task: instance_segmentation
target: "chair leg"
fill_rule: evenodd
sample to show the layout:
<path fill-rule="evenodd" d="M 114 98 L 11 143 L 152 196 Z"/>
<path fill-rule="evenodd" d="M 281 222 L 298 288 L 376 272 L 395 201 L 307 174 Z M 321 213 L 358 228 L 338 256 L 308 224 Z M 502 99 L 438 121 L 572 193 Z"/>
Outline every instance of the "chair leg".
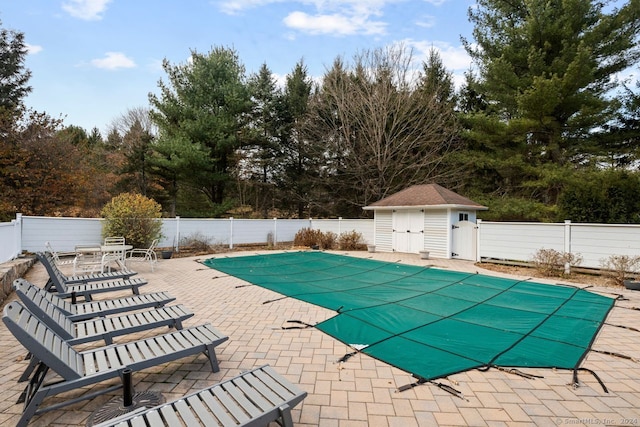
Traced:
<path fill-rule="evenodd" d="M 212 372 L 219 372 L 220 370 L 218 361 L 215 353 L 215 349 L 213 345 L 208 343 L 207 347 L 207 351 L 206 352 L 209 358 L 212 369 Z"/>
<path fill-rule="evenodd" d="M 292 427 L 294 426 L 291 413 L 291 409 L 289 405 L 287 404 L 283 404 L 283 405 L 279 407 L 279 411 L 281 420 L 281 425 L 284 427 Z"/>
<path fill-rule="evenodd" d="M 16 427 L 26 427 L 31 419 L 36 413 L 38 408 L 44 399 L 46 395 L 46 390 L 39 390 L 30 398 L 24 408 L 23 413 L 20 419 L 16 425 Z"/>
<path fill-rule="evenodd" d="M 25 369 L 25 370 L 21 376 L 18 380 L 18 382 L 23 382 L 28 380 L 31 374 L 38 364 L 40 362 L 35 356 L 31 355 L 29 364 L 28 365 Z"/>

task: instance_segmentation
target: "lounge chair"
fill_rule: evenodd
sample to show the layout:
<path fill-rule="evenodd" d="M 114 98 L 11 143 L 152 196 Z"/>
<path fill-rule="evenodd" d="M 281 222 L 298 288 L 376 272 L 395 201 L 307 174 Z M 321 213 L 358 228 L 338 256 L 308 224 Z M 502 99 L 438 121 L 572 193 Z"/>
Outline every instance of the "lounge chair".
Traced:
<path fill-rule="evenodd" d="M 64 279 L 64 282 L 68 284 L 85 283 L 97 281 L 101 281 L 119 279 L 128 279 L 137 274 L 137 272 L 127 269 L 119 271 L 115 271 L 99 273 L 86 274 L 67 276 L 60 271 L 56 266 L 51 253 L 47 252 L 37 252 L 36 256 L 45 266 L 50 274 L 50 276 L 52 271 L 47 267 L 51 267 L 55 271 L 57 270 Z"/>
<path fill-rule="evenodd" d="M 51 254 L 53 258 L 55 263 L 57 266 L 68 265 L 73 265 L 74 261 L 74 257 L 69 257 L 66 259 L 60 259 L 58 252 L 54 250 L 54 249 L 49 241 L 45 242 L 45 250 Z"/>
<path fill-rule="evenodd" d="M 98 300 L 86 302 L 79 302 L 75 304 L 43 289 L 31 283 L 24 279 L 18 279 L 13 282 L 13 286 L 17 294 L 24 303 L 29 306 L 34 305 L 38 306 L 45 305 L 49 302 L 66 314 L 68 319 L 72 321 L 77 321 L 131 311 L 154 307 L 162 307 L 176 298 L 165 292 L 142 294 L 127 297 L 112 299 Z"/>
<path fill-rule="evenodd" d="M 192 312 L 182 305 L 168 306 L 109 317 L 97 317 L 89 320 L 73 321 L 66 314 L 47 299 L 42 299 L 39 304 L 35 304 L 30 301 L 23 301 L 25 307 L 48 326 L 57 334 L 71 345 L 75 345 L 102 340 L 108 345 L 113 343 L 113 338 L 115 337 L 166 326 L 182 330 L 182 322 L 193 316 Z M 29 365 L 20 378 L 19 382 L 27 380 L 39 362 L 35 356 L 31 355 Z"/>
<path fill-rule="evenodd" d="M 172 402 L 147 409 L 143 408 L 102 423 L 94 425 L 94 427 L 177 426 L 183 425 L 226 426 L 265 426 L 274 421 L 285 427 L 293 427 L 291 409 L 303 400 L 307 394 L 281 376 L 269 366 L 267 365 L 243 373 L 235 377 Z"/>
<path fill-rule="evenodd" d="M 228 339 L 209 324 L 192 327 L 137 341 L 94 348 L 80 352 L 76 350 L 18 302 L 14 301 L 5 306 L 3 320 L 16 339 L 35 357 L 41 361 L 32 376 L 20 400 L 25 402 L 23 413 L 17 424 L 18 427 L 25 427 L 33 416 L 98 396 L 121 388 L 123 384 L 109 387 L 45 407 L 40 406 L 45 398 L 118 377 L 123 381 L 125 372 L 134 372 L 203 352 L 208 356 L 213 372 L 219 371 L 215 347 Z M 61 378 L 58 382 L 46 384 L 45 378 L 50 368 Z"/>
<path fill-rule="evenodd" d="M 46 290 L 57 291 L 60 296 L 69 297 L 73 295 L 77 296 L 81 296 L 90 302 L 93 294 L 98 293 L 131 289 L 134 294 L 139 294 L 139 287 L 148 283 L 145 279 L 130 279 L 129 277 L 137 273 L 129 271 L 125 272 L 120 272 L 120 275 L 111 275 L 111 273 L 98 273 L 90 275 L 76 276 L 69 277 L 65 275 L 58 269 L 50 253 L 37 253 L 37 257 L 45 267 L 49 275 L 49 279 L 45 287 Z"/>

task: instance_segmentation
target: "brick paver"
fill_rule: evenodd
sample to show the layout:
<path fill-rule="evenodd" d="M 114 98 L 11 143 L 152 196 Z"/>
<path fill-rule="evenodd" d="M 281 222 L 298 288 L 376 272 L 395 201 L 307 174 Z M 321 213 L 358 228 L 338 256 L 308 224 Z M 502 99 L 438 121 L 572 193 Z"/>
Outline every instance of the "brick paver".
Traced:
<path fill-rule="evenodd" d="M 589 288 L 595 292 L 622 295 L 594 343 L 593 349 L 600 352 L 590 352 L 581 366 L 595 372 L 610 392 L 605 392 L 594 375 L 587 371 L 579 371 L 580 388 L 572 387 L 572 372 L 549 369 L 520 369 L 543 378 L 529 379 L 495 369 L 484 372 L 474 370 L 453 375 L 436 381 L 460 391 L 460 396 L 454 396 L 433 384 L 424 384 L 399 393 L 397 387 L 416 382 L 409 374 L 362 354 L 357 354 L 341 364 L 338 360 L 353 349 L 315 329 L 284 329 L 290 319 L 315 324 L 335 315 L 332 311 L 279 295 L 208 268 L 197 262 L 208 257 L 160 260 L 153 273 L 146 264 L 138 263 L 134 266 L 149 283 L 142 292 L 168 291 L 196 314 L 184 326 L 210 322 L 231 339 L 217 348 L 221 371 L 213 374 L 205 356 L 190 357 L 135 373 L 134 382 L 137 391 L 149 389 L 161 392 L 170 400 L 236 375 L 242 371 L 267 363 L 310 394 L 292 413 L 297 426 L 373 426 L 377 427 L 452 426 L 639 425 L 640 418 L 640 332 L 620 327 L 640 328 L 640 292 L 608 288 Z M 24 387 L 16 381 L 26 364 L 25 351 L 2 323 L 0 330 L 0 425 L 14 425 L 23 407 L 14 403 Z M 31 421 L 32 426 L 84 426 L 90 414 L 116 395 L 112 394 L 100 397 L 41 415 Z M 469 262 L 453 260 L 422 260 L 411 254 L 353 252 L 348 255 L 419 265 L 430 265 L 457 270 L 504 276 L 498 273 L 483 270 Z M 41 265 L 36 264 L 25 277 L 40 286 L 45 282 L 46 274 Z M 118 338 L 120 342 L 166 332 L 161 329 Z M 116 382 L 115 380 L 84 389 L 94 391 Z M 239 252 L 214 256 L 237 256 L 250 254 Z M 44 402 L 48 404 L 61 399 L 51 397 Z M 126 294 L 102 294 L 100 298 Z M 78 396 L 79 390 L 68 395 Z"/>

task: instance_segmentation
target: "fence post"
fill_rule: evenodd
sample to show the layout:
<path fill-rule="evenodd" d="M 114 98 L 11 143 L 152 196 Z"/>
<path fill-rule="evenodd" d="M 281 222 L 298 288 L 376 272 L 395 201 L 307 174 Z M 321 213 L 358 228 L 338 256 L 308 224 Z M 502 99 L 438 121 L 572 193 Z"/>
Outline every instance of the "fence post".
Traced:
<path fill-rule="evenodd" d="M 233 217 L 229 217 L 230 225 L 229 245 L 229 249 L 233 249 Z"/>
<path fill-rule="evenodd" d="M 277 218 L 273 218 L 274 222 L 274 230 L 273 241 L 274 249 L 277 245 L 278 240 L 277 233 Z"/>
<path fill-rule="evenodd" d="M 175 237 L 174 248 L 176 251 L 177 252 L 179 252 L 180 232 L 180 216 L 176 216 L 176 233 Z"/>
<path fill-rule="evenodd" d="M 22 234 L 23 222 L 21 213 L 17 213 L 16 216 L 15 237 L 14 240 L 15 244 L 14 251 L 14 257 L 18 257 L 22 252 Z"/>
<path fill-rule="evenodd" d="M 481 256 L 481 230 L 482 220 L 480 219 L 476 219 L 477 226 L 476 233 L 476 262 L 481 262 L 482 257 Z"/>
<path fill-rule="evenodd" d="M 571 254 L 571 220 L 564 220 L 564 254 Z M 571 273 L 571 266 L 569 260 L 566 260 L 564 267 L 564 271 L 567 276 Z"/>

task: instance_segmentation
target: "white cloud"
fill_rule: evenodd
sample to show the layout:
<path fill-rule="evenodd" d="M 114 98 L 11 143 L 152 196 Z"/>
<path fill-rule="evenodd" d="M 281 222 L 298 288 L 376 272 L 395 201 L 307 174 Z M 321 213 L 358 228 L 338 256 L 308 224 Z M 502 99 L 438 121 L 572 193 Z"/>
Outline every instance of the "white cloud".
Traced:
<path fill-rule="evenodd" d="M 367 16 L 351 16 L 340 14 L 309 15 L 303 12 L 296 11 L 289 14 L 283 21 L 287 27 L 303 32 L 315 35 L 319 34 L 340 35 L 367 34 L 383 34 L 385 31 L 386 24 L 382 22 L 369 20 Z"/>
<path fill-rule="evenodd" d="M 464 73 L 472 68 L 472 59 L 468 54 L 463 45 L 454 46 L 447 42 L 431 41 L 420 41 L 408 39 L 399 42 L 414 49 L 414 60 L 422 62 L 427 60 L 431 49 L 435 49 L 439 54 L 443 64 L 447 71 L 451 72 L 455 88 L 459 88 L 464 84 L 465 80 Z"/>
<path fill-rule="evenodd" d="M 30 45 L 32 44 L 25 43 L 25 45 L 27 49 L 28 54 L 36 54 L 42 51 L 43 49 L 43 47 L 39 45 Z"/>
<path fill-rule="evenodd" d="M 444 65 L 449 71 L 465 71 L 469 69 L 473 60 L 468 54 L 463 45 L 454 46 L 447 42 L 429 41 L 418 41 L 409 39 L 401 42 L 415 49 L 416 57 L 421 60 L 426 60 L 428 56 L 429 52 L 432 48 L 438 51 Z"/>
<path fill-rule="evenodd" d="M 64 10 L 72 16 L 84 20 L 100 20 L 104 16 L 102 16 L 111 0 L 69 0 L 61 5 L 63 10 Z"/>
<path fill-rule="evenodd" d="M 434 16 L 429 15 L 425 15 L 420 19 L 416 21 L 416 25 L 420 27 L 427 28 L 431 28 L 435 26 L 436 22 L 436 20 Z"/>
<path fill-rule="evenodd" d="M 221 11 L 228 14 L 236 14 L 246 9 L 258 7 L 270 4 L 277 3 L 285 2 L 287 0 L 226 0 L 217 2 L 219 5 Z"/>
<path fill-rule="evenodd" d="M 122 68 L 133 68 L 137 66 L 134 61 L 126 57 L 123 53 L 117 52 L 107 52 L 104 58 L 97 59 L 91 60 L 91 65 L 97 68 L 105 69 L 110 70 L 114 70 Z"/>
<path fill-rule="evenodd" d="M 370 18 L 382 16 L 382 10 L 387 4 L 400 3 L 407 0 L 260 0 L 224 0 L 217 3 L 224 13 L 237 14 L 247 9 L 278 3 L 286 3 L 296 4 L 311 9 L 316 12 L 294 11 L 288 14 L 283 20 L 286 26 L 296 31 L 311 34 L 333 34 L 337 36 L 359 34 L 376 35 L 385 34 L 387 23 Z"/>

